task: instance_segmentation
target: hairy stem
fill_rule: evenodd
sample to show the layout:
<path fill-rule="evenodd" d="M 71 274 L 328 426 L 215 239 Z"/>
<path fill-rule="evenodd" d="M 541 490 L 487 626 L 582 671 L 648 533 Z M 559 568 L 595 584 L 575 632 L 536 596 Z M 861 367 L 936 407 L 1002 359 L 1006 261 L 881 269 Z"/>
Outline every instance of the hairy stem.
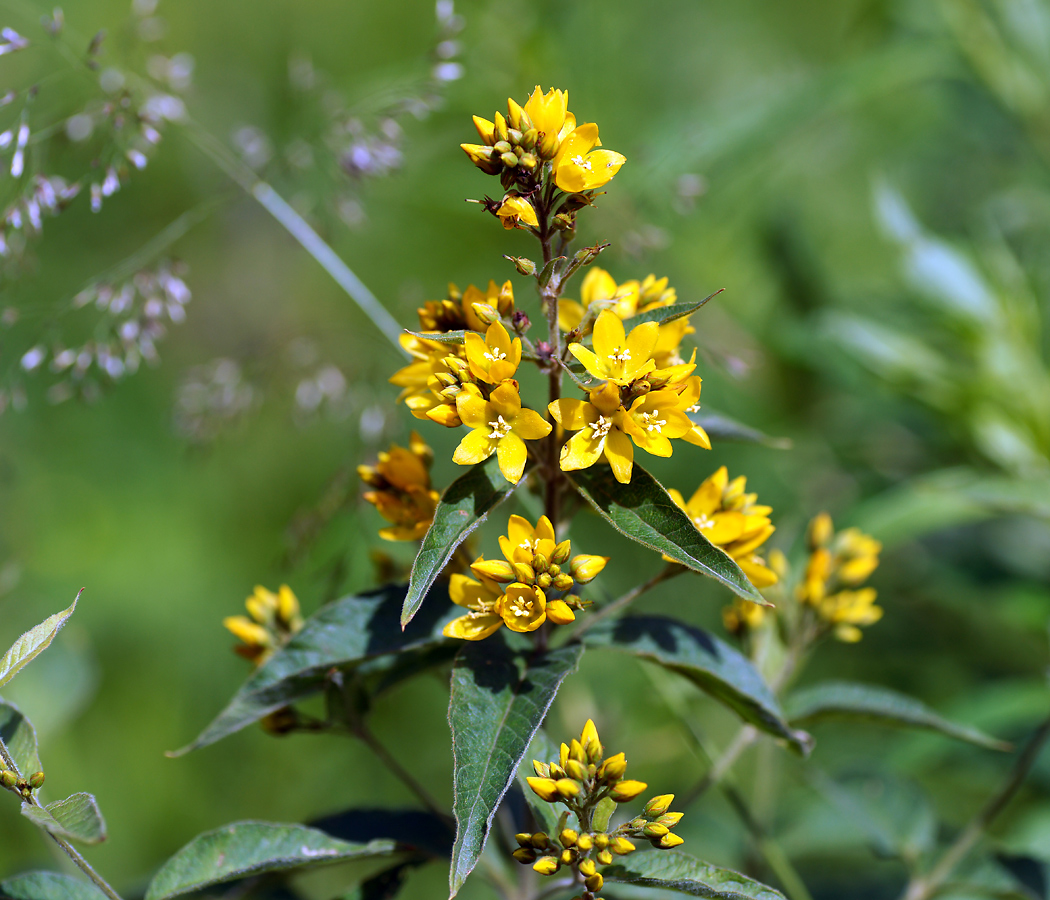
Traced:
<path fill-rule="evenodd" d="M 1050 716 L 1039 727 L 1017 758 L 1008 776 L 1000 788 L 966 826 L 928 875 L 913 878 L 902 893 L 901 900 L 927 900 L 935 895 L 978 842 L 987 828 L 1006 807 L 1024 784 L 1030 771 L 1050 736 Z"/>

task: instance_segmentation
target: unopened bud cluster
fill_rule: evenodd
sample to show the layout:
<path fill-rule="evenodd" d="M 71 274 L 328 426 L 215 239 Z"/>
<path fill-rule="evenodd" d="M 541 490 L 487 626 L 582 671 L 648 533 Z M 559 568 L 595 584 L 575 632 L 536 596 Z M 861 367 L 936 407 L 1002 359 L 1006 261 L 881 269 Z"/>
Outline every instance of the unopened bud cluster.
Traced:
<path fill-rule="evenodd" d="M 683 843 L 683 839 L 672 833 L 684 814 L 669 811 L 674 794 L 656 796 L 648 802 L 640 815 L 610 831 L 607 820 L 602 822 L 602 807 L 608 814 L 610 803 L 619 804 L 633 800 L 648 788 L 645 783 L 625 778 L 626 760 L 623 752 L 606 758 L 593 721 L 588 719 L 579 739 L 562 745 L 558 763 L 532 762 L 537 776 L 528 778 L 529 787 L 545 802 L 563 804 L 569 810 L 560 818 L 558 834 L 554 838 L 542 832 L 515 835 L 519 846 L 513 857 L 543 875 L 553 875 L 565 866 L 576 870 L 586 889 L 581 900 L 591 900 L 603 885 L 603 877 L 596 867 L 610 865 L 616 856 L 624 856 L 637 849 L 633 840 L 647 840 L 656 849 L 670 849 Z M 578 829 L 568 827 L 570 814 L 575 817 Z"/>
<path fill-rule="evenodd" d="M 0 767 L 0 786 L 19 794 L 23 800 L 29 800 L 33 791 L 40 788 L 46 779 L 42 771 L 31 774 L 28 779 L 20 778 L 16 772 Z"/>
<path fill-rule="evenodd" d="M 244 603 L 250 616 L 230 616 L 223 620 L 224 626 L 243 642 L 234 649 L 238 654 L 259 665 L 266 661 L 274 651 L 284 645 L 303 625 L 299 603 L 295 595 L 287 585 L 282 585 L 276 594 L 262 586 L 256 586 L 253 593 Z"/>

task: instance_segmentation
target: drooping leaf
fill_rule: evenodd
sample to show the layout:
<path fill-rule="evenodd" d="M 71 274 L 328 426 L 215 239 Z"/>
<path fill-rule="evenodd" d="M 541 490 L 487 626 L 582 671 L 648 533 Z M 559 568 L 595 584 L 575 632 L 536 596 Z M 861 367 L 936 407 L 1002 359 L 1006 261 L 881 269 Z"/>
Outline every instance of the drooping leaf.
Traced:
<path fill-rule="evenodd" d="M 582 496 L 619 532 L 693 570 L 716 579 L 743 598 L 765 605 L 769 605 L 749 581 L 733 559 L 707 540 L 659 483 L 635 462 L 631 483 L 624 485 L 616 480 L 609 466 L 599 465 L 566 474 Z"/>
<path fill-rule="evenodd" d="M 401 619 L 402 626 L 406 626 L 419 609 L 427 593 L 458 547 L 485 519 L 488 513 L 512 493 L 516 486 L 505 479 L 500 470 L 497 457 L 493 456 L 475 465 L 446 489 L 437 505 L 433 522 L 425 535 L 413 565 L 407 594 L 405 598 Z"/>
<path fill-rule="evenodd" d="M 670 306 L 659 307 L 643 312 L 624 320 L 624 327 L 627 332 L 638 325 L 653 321 L 662 325 L 690 315 L 695 312 L 716 296 L 725 290 L 724 288 L 712 293 L 700 301 L 689 303 L 677 303 Z"/>
<path fill-rule="evenodd" d="M 454 813 L 458 827 L 450 868 L 450 897 L 455 895 L 479 859 L 494 815 L 564 678 L 576 668 L 584 647 L 578 644 L 536 655 L 511 650 L 499 635 L 463 648 L 453 667 L 449 713 L 454 755 Z"/>
<path fill-rule="evenodd" d="M 7 900 L 99 900 L 106 896 L 94 884 L 88 881 L 57 873 L 43 871 L 28 873 L 10 878 L 0 883 L 0 898 Z"/>
<path fill-rule="evenodd" d="M 86 793 L 76 793 L 63 800 L 54 802 L 42 808 L 25 803 L 22 804 L 22 814 L 39 826 L 56 835 L 88 844 L 97 844 L 105 840 L 107 835 L 105 823 L 95 797 Z"/>
<path fill-rule="evenodd" d="M 424 615 L 403 631 L 400 624 L 400 611 L 405 594 L 405 585 L 391 585 L 370 593 L 344 598 L 323 607 L 308 619 L 301 630 L 250 677 L 227 706 L 194 742 L 171 755 L 177 756 L 213 743 L 255 722 L 274 711 L 323 690 L 330 670 L 353 665 L 388 654 L 435 645 L 446 640 L 440 636 L 440 628 L 448 614 L 447 594 L 443 589 Z"/>
<path fill-rule="evenodd" d="M 808 735 L 790 727 L 775 696 L 751 661 L 734 648 L 705 631 L 670 618 L 651 616 L 630 616 L 611 621 L 603 621 L 584 634 L 583 641 L 589 647 L 609 647 L 656 663 L 687 678 L 708 694 L 734 711 L 745 721 L 776 737 L 785 739 L 802 752 L 808 752 L 811 742 Z"/>
<path fill-rule="evenodd" d="M 148 887 L 145 900 L 165 900 L 239 878 L 265 872 L 319 865 L 349 859 L 386 856 L 397 850 L 396 842 L 388 840 L 375 840 L 368 843 L 352 843 L 333 838 L 320 831 L 300 825 L 248 821 L 231 824 L 196 837 L 164 863 Z"/>
<path fill-rule="evenodd" d="M 43 769 L 39 757 L 37 735 L 32 724 L 16 706 L 0 698 L 0 738 L 6 746 L 14 761 L 20 774 L 26 777 Z"/>
<path fill-rule="evenodd" d="M 21 636 L 0 659 L 0 687 L 4 686 L 23 668 L 51 644 L 54 638 L 75 610 L 81 591 L 68 608 L 50 617 Z"/>
<path fill-rule="evenodd" d="M 883 687 L 850 682 L 828 681 L 795 691 L 785 702 L 788 719 L 795 725 L 812 723 L 827 719 L 867 720 L 888 725 L 930 730 L 989 749 L 1010 750 L 1010 745 L 971 727 L 946 720 L 917 699 Z"/>
<path fill-rule="evenodd" d="M 784 896 L 778 891 L 731 870 L 717 867 L 677 851 L 636 852 L 603 869 L 604 878 L 608 881 L 660 888 L 711 900 L 784 900 Z"/>
<path fill-rule="evenodd" d="M 709 411 L 700 410 L 694 413 L 688 413 L 689 418 L 696 424 L 700 425 L 714 442 L 733 442 L 756 443 L 775 449 L 791 449 L 792 441 L 788 438 L 771 436 L 727 416 Z"/>

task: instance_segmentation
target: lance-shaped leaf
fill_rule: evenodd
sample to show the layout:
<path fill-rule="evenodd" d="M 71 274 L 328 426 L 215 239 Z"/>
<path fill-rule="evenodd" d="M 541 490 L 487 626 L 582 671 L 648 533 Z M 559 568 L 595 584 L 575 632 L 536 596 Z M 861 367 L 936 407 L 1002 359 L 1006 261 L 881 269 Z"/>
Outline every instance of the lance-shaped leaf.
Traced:
<path fill-rule="evenodd" d="M 733 710 L 745 721 L 774 736 L 788 740 L 796 749 L 807 752 L 811 745 L 809 735 L 790 728 L 775 696 L 751 661 L 734 648 L 705 631 L 670 618 L 650 616 L 630 616 L 611 621 L 603 621 L 585 633 L 583 640 L 588 647 L 610 647 L 656 663 L 687 678 L 708 694 Z"/>
<path fill-rule="evenodd" d="M 827 719 L 867 720 L 887 725 L 930 730 L 983 747 L 1005 751 L 1011 749 L 1011 745 L 996 739 L 974 728 L 947 720 L 917 699 L 883 687 L 850 682 L 830 681 L 817 684 L 794 692 L 786 701 L 787 714 L 792 724 L 807 724 Z"/>
<path fill-rule="evenodd" d="M 88 844 L 97 844 L 105 840 L 107 835 L 105 823 L 95 797 L 86 793 L 77 793 L 63 800 L 54 802 L 43 808 L 23 802 L 21 809 L 22 814 L 40 827 L 55 835 Z"/>
<path fill-rule="evenodd" d="M 784 900 L 784 896 L 778 891 L 731 870 L 717 867 L 680 852 L 678 851 L 635 852 L 602 871 L 606 881 L 660 888 L 711 900 Z"/>
<path fill-rule="evenodd" d="M 306 621 L 302 629 L 251 676 L 227 706 L 194 742 L 171 755 L 177 756 L 213 743 L 241 729 L 274 711 L 323 690 L 331 669 L 351 666 L 388 654 L 435 645 L 444 640 L 440 634 L 441 625 L 448 616 L 447 592 L 442 591 L 424 614 L 403 632 L 400 623 L 400 611 L 405 594 L 404 585 L 391 585 L 371 593 L 344 598 L 323 607 Z"/>
<path fill-rule="evenodd" d="M 418 338 L 445 344 L 461 345 L 465 343 L 466 330 L 457 330 L 445 332 L 433 332 L 413 331 L 409 329 L 405 329 L 406 332 Z"/>
<path fill-rule="evenodd" d="M 497 457 L 493 456 L 475 465 L 446 489 L 436 508 L 433 522 L 425 535 L 413 565 L 401 619 L 402 626 L 406 626 L 419 609 L 431 586 L 438 577 L 459 545 L 484 521 L 488 513 L 506 498 L 517 487 L 505 479 L 500 470 Z"/>
<path fill-rule="evenodd" d="M 39 758 L 37 737 L 35 729 L 32 724 L 16 706 L 0 698 L 0 738 L 14 761 L 19 774 L 24 777 L 42 770 L 42 765 Z"/>
<path fill-rule="evenodd" d="M 662 325 L 690 315 L 695 312 L 716 296 L 726 289 L 717 290 L 700 301 L 694 302 L 677 303 L 669 306 L 657 307 L 624 320 L 624 327 L 627 332 L 638 325 L 653 321 Z"/>
<path fill-rule="evenodd" d="M 164 864 L 148 886 L 145 900 L 165 900 L 240 878 L 265 872 L 312 866 L 350 859 L 387 856 L 399 849 L 393 840 L 376 840 L 365 843 L 353 843 L 333 838 L 320 831 L 302 825 L 255 822 L 237 822 L 197 836 Z"/>
<path fill-rule="evenodd" d="M 700 411 L 688 413 L 689 418 L 696 424 L 701 426 L 712 440 L 716 442 L 730 441 L 734 442 L 755 443 L 775 449 L 791 449 L 792 441 L 785 437 L 773 437 L 727 416 L 710 411 Z"/>
<path fill-rule="evenodd" d="M 699 573 L 715 578 L 741 597 L 766 606 L 770 605 L 752 585 L 734 560 L 710 542 L 695 526 L 687 514 L 676 505 L 667 492 L 648 472 L 635 463 L 630 484 L 620 484 L 615 478 L 610 467 L 602 465 L 565 473 L 582 496 L 620 533 Z"/>
<path fill-rule="evenodd" d="M 0 659 L 0 687 L 4 686 L 23 668 L 51 644 L 54 638 L 74 612 L 82 590 L 68 608 L 50 617 L 21 636 Z"/>
<path fill-rule="evenodd" d="M 494 815 L 564 678 L 576 668 L 584 647 L 578 644 L 537 655 L 513 652 L 499 636 L 465 646 L 456 660 L 452 674 L 449 719 L 452 733 L 454 764 L 454 813 L 458 827 L 450 868 L 450 897 L 456 894 L 480 858 Z"/>
<path fill-rule="evenodd" d="M 90 882 L 62 874 L 42 871 L 23 874 L 0 882 L 0 897 L 12 900 L 99 900 L 105 896 L 100 889 Z"/>

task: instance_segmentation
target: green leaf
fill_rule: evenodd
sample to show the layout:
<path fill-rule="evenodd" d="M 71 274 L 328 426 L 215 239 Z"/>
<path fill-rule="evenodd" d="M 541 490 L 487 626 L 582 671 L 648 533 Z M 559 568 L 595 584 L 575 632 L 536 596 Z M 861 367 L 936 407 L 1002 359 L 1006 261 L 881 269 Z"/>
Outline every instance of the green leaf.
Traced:
<path fill-rule="evenodd" d="M 426 859 L 418 858 L 412 858 L 380 871 L 359 884 L 348 893 L 343 896 L 342 900 L 390 900 L 398 894 L 411 870 L 425 863 Z"/>
<path fill-rule="evenodd" d="M 696 424 L 702 427 L 713 441 L 756 443 L 775 449 L 789 449 L 793 446 L 791 439 L 784 437 L 773 437 L 727 416 L 709 411 L 705 412 L 688 413 L 689 418 Z"/>
<path fill-rule="evenodd" d="M 67 609 L 50 617 L 21 636 L 0 660 L 0 688 L 11 681 L 18 672 L 49 646 L 54 638 L 75 610 L 78 601 L 81 595 L 83 588 Z"/>
<path fill-rule="evenodd" d="M 385 856 L 397 851 L 397 844 L 389 840 L 375 840 L 365 844 L 348 842 L 333 838 L 320 831 L 300 825 L 250 822 L 237 822 L 197 836 L 164 864 L 148 886 L 145 900 L 164 900 L 243 877 L 271 871 L 319 865 L 348 859 Z"/>
<path fill-rule="evenodd" d="M 353 666 L 384 655 L 436 645 L 444 641 L 440 631 L 448 612 L 447 594 L 442 592 L 443 602 L 433 602 L 426 613 L 403 632 L 400 623 L 400 611 L 406 590 L 404 585 L 391 585 L 370 593 L 347 597 L 324 606 L 308 619 L 301 630 L 250 677 L 225 708 L 193 743 L 169 755 L 178 756 L 213 743 L 257 721 L 272 712 L 323 690 L 332 669 Z"/>
<path fill-rule="evenodd" d="M 976 729 L 946 720 L 919 700 L 886 688 L 850 682 L 827 681 L 796 691 L 785 702 L 789 720 L 795 725 L 812 723 L 827 719 L 866 720 L 888 725 L 930 730 L 986 748 L 1007 751 L 1011 746 Z"/>
<path fill-rule="evenodd" d="M 416 613 L 431 586 L 441 573 L 457 548 L 485 519 L 488 513 L 509 496 L 516 486 L 505 479 L 500 470 L 497 457 L 493 456 L 474 466 L 446 489 L 437 505 L 433 522 L 425 535 L 413 565 L 401 618 L 402 627 L 406 625 Z"/>
<path fill-rule="evenodd" d="M 449 719 L 452 733 L 454 764 L 454 813 L 458 827 L 450 868 L 450 897 L 456 894 L 481 856 L 493 817 L 564 678 L 576 668 L 584 648 L 577 644 L 538 655 L 512 651 L 499 636 L 465 646 L 457 658 L 452 674 Z"/>
<path fill-rule="evenodd" d="M 459 330 L 437 333 L 424 332 L 405 329 L 410 334 L 418 338 L 440 343 L 461 345 L 465 343 L 466 330 Z"/>
<path fill-rule="evenodd" d="M 789 726 L 775 696 L 751 661 L 734 648 L 705 631 L 670 618 L 651 616 L 629 616 L 601 622 L 584 634 L 583 641 L 588 647 L 610 647 L 656 663 L 687 678 L 708 694 L 734 711 L 745 721 L 778 738 L 786 739 L 798 750 L 807 753 L 812 743 L 808 735 Z"/>
<path fill-rule="evenodd" d="M 698 302 L 690 303 L 678 303 L 670 306 L 658 307 L 639 314 L 624 320 L 624 328 L 629 333 L 632 328 L 644 323 L 653 321 L 662 325 L 690 315 L 699 309 L 716 296 L 725 290 L 724 288 L 714 292 Z"/>
<path fill-rule="evenodd" d="M 714 578 L 745 599 L 765 605 L 770 605 L 752 585 L 734 560 L 706 539 L 689 518 L 674 502 L 668 493 L 652 476 L 636 463 L 630 483 L 625 485 L 617 482 L 610 467 L 601 465 L 582 470 L 565 473 L 580 493 L 615 529 L 629 538 L 693 570 Z"/>
<path fill-rule="evenodd" d="M 653 851 L 633 853 L 603 870 L 603 876 L 609 881 L 661 888 L 711 900 L 784 900 L 784 896 L 778 891 L 731 870 L 716 867 L 677 851 Z"/>
<path fill-rule="evenodd" d="M 90 882 L 62 874 L 47 872 L 32 872 L 8 879 L 0 883 L 0 897 L 11 900 L 98 900 L 105 896 L 100 889 Z"/>
<path fill-rule="evenodd" d="M 15 763 L 18 770 L 24 777 L 42 770 L 38 752 L 38 743 L 35 728 L 19 709 L 7 701 L 0 699 L 0 738 L 6 746 Z"/>
<path fill-rule="evenodd" d="M 77 793 L 63 800 L 52 803 L 42 808 L 24 802 L 21 809 L 22 814 L 40 827 L 55 835 L 88 844 L 102 843 L 107 837 L 105 823 L 95 797 L 86 793 Z"/>
<path fill-rule="evenodd" d="M 549 737 L 542 728 L 538 728 L 528 748 L 516 770 L 516 777 L 525 799 L 536 820 L 540 831 L 553 835 L 557 829 L 558 813 L 552 805 L 545 802 L 534 793 L 527 783 L 527 778 L 536 775 L 531 761 L 549 762 L 558 760 L 560 752 L 559 747 Z"/>

